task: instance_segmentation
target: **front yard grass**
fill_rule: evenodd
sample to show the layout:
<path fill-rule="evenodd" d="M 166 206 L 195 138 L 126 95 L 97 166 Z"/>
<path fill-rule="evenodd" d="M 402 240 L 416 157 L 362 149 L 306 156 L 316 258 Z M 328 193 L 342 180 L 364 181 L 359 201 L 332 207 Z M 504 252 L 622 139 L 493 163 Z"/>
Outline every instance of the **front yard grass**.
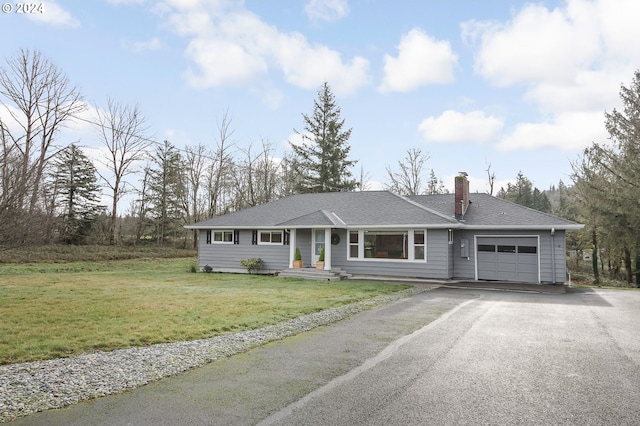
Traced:
<path fill-rule="evenodd" d="M 137 259 L 91 262 L 17 264 L 0 264 L 0 364 L 42 360 L 91 352 L 168 342 L 197 339 L 262 327 L 313 312 L 401 290 L 407 286 L 377 282 L 340 281 L 336 282 L 309 281 L 240 274 L 192 273 L 188 271 L 196 264 L 193 258 L 177 259 Z"/>

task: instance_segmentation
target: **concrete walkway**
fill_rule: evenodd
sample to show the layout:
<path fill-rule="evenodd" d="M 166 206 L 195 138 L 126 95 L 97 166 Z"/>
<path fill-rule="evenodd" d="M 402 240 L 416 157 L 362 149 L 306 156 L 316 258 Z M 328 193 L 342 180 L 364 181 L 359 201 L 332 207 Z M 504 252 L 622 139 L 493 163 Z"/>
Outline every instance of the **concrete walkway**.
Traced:
<path fill-rule="evenodd" d="M 547 294 L 562 294 L 566 293 L 567 286 L 563 284 L 533 284 L 512 282 L 500 281 L 457 281 L 453 280 L 442 283 L 442 286 L 450 288 L 459 288 L 483 290 L 514 291 Z"/>
<path fill-rule="evenodd" d="M 428 280 L 416 278 L 394 278 L 364 275 L 352 276 L 352 279 L 366 280 L 370 281 L 375 280 L 391 282 L 397 282 L 419 286 L 427 286 L 433 288 L 441 287 L 482 290 L 510 291 L 545 294 L 565 294 L 568 286 L 562 283 L 554 284 L 534 284 L 505 281 L 484 281 L 462 280 Z"/>

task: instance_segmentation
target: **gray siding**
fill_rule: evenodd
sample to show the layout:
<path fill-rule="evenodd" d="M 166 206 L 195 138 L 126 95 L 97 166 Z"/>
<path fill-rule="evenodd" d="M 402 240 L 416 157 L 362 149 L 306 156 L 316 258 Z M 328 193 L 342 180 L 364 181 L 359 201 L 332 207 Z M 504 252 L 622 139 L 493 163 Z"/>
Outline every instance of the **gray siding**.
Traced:
<path fill-rule="evenodd" d="M 448 230 L 427 230 L 427 263 L 401 261 L 347 260 L 348 241 L 347 230 L 341 229 L 332 231 L 340 236 L 339 244 L 331 246 L 332 267 L 341 269 L 351 274 L 444 279 L 456 278 L 475 279 L 475 236 L 510 236 L 514 235 L 527 236 L 540 236 L 539 254 L 541 282 L 546 283 L 554 282 L 552 260 L 552 251 L 555 255 L 555 282 L 562 283 L 566 281 L 567 268 L 566 263 L 566 240 L 564 231 L 556 231 L 552 239 L 549 231 L 538 232 L 534 231 L 454 231 L 454 244 L 448 244 Z M 206 244 L 206 231 L 201 230 L 199 241 L 199 268 L 209 265 L 214 271 L 225 272 L 247 272 L 239 263 L 239 260 L 258 257 L 264 260 L 264 273 L 273 273 L 289 267 L 290 245 L 252 245 L 252 230 L 240 230 L 239 244 Z M 311 266 L 312 236 L 310 229 L 302 229 L 296 231 L 296 246 L 300 248 L 305 266 Z M 466 239 L 469 244 L 469 258 L 461 256 L 461 239 Z"/>
<path fill-rule="evenodd" d="M 198 261 L 200 269 L 207 265 L 211 267 L 217 272 L 247 272 L 245 268 L 240 264 L 240 259 L 259 258 L 263 259 L 264 263 L 263 273 L 272 273 L 284 269 L 288 267 L 290 245 L 252 245 L 252 230 L 241 230 L 239 236 L 239 244 L 206 244 L 206 231 L 201 229 L 199 237 Z"/>
<path fill-rule="evenodd" d="M 541 240 L 541 278 L 543 282 L 553 282 L 552 263 L 551 265 L 552 251 L 551 246 L 553 240 L 555 259 L 555 283 L 564 283 L 567 279 L 566 250 L 566 235 L 565 231 L 556 231 L 552 240 L 550 233 L 543 234 Z"/>
<path fill-rule="evenodd" d="M 448 242 L 448 230 L 427 230 L 427 263 L 403 261 L 350 260 L 347 259 L 347 253 L 348 239 L 346 230 L 336 230 L 340 238 L 340 244 L 332 246 L 332 267 L 341 269 L 351 274 L 366 275 L 378 275 L 440 279 L 446 279 L 451 278 L 450 271 L 450 248 Z"/>
<path fill-rule="evenodd" d="M 453 260 L 454 264 L 453 273 L 453 277 L 463 279 L 475 279 L 475 255 L 474 236 L 510 236 L 514 235 L 525 236 L 539 236 L 540 279 L 542 283 L 549 283 L 554 282 L 553 276 L 552 251 L 555 252 L 555 282 L 562 283 L 566 281 L 566 240 L 564 231 L 556 231 L 553 240 L 553 251 L 552 248 L 552 238 L 549 231 L 494 231 L 488 230 L 474 231 L 469 230 L 465 231 L 454 231 L 454 241 Z M 468 259 L 460 256 L 462 238 L 468 240 L 470 247 Z"/>

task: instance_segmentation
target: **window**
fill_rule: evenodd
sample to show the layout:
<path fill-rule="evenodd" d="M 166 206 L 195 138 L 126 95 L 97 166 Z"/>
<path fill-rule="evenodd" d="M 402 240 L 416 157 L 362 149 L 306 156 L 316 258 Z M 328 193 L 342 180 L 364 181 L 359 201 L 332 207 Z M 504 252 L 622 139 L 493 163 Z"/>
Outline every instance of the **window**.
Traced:
<path fill-rule="evenodd" d="M 527 254 L 536 254 L 537 252 L 537 247 L 535 246 L 518 246 L 518 253 Z"/>
<path fill-rule="evenodd" d="M 283 245 L 283 235 L 282 231 L 259 231 L 259 237 L 258 244 L 265 245 L 270 244 L 279 245 Z"/>
<path fill-rule="evenodd" d="M 425 236 L 424 231 L 420 230 L 421 231 L 414 231 L 413 236 L 414 234 L 414 260 L 425 260 Z"/>
<path fill-rule="evenodd" d="M 426 261 L 426 230 L 361 230 L 359 231 L 349 231 L 349 238 L 348 259 L 356 259 L 395 260 L 418 261 Z"/>
<path fill-rule="evenodd" d="M 206 236 L 206 244 L 234 244 L 234 232 L 231 230 L 226 230 L 214 231 L 208 230 Z"/>
<path fill-rule="evenodd" d="M 359 256 L 359 232 L 357 231 L 350 231 L 349 234 L 349 258 L 353 258 L 357 259 Z M 365 258 L 366 256 L 366 251 L 365 253 Z"/>
<path fill-rule="evenodd" d="M 514 245 L 498 245 L 497 247 L 497 251 L 500 253 L 516 253 L 516 246 Z"/>
<path fill-rule="evenodd" d="M 496 250 L 496 246 L 494 245 L 482 244 L 478 244 L 478 251 L 481 252 L 495 252 Z"/>
<path fill-rule="evenodd" d="M 408 231 L 367 231 L 365 234 L 364 245 L 365 243 L 365 258 L 368 250 L 373 258 L 408 259 Z"/>
<path fill-rule="evenodd" d="M 233 241 L 233 232 L 231 231 L 214 231 L 214 237 L 213 241 L 215 242 L 226 243 L 232 243 Z"/>

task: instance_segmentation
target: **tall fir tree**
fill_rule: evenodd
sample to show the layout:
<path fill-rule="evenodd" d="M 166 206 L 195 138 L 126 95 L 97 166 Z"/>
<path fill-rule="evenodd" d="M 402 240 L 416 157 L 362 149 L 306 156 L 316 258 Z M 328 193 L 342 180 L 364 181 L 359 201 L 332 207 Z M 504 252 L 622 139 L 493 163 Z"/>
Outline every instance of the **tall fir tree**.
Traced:
<path fill-rule="evenodd" d="M 181 226 L 188 207 L 186 199 L 186 177 L 184 173 L 185 165 L 180 152 L 167 140 L 162 145 L 158 146 L 152 158 L 152 164 L 149 173 L 148 191 L 150 199 L 150 211 L 153 217 L 155 240 L 160 245 L 165 244 L 169 238 L 181 230 Z"/>
<path fill-rule="evenodd" d="M 343 130 L 345 121 L 341 116 L 341 110 L 337 103 L 328 83 L 326 81 L 318 91 L 318 97 L 314 102 L 313 112 L 311 116 L 302 113 L 304 124 L 304 132 L 294 131 L 302 137 L 303 144 L 299 145 L 291 144 L 296 157 L 293 163 L 296 172 L 299 177 L 296 192 L 303 193 L 350 191 L 354 190 L 356 186 L 356 181 L 353 177 L 351 169 L 357 161 L 348 159 L 350 148 L 348 141 L 353 129 Z"/>
<path fill-rule="evenodd" d="M 545 193 L 537 188 L 533 188 L 533 183 L 520 171 L 517 176 L 515 184 L 508 183 L 506 190 L 502 188 L 498 192 L 497 196 L 524 206 L 548 213 L 551 209 L 551 205 Z"/>
<path fill-rule="evenodd" d="M 573 164 L 575 186 L 581 206 L 588 211 L 589 226 L 597 230 L 598 237 L 604 244 L 608 240 L 615 242 L 608 250 L 622 253 L 628 283 L 632 284 L 635 277 L 636 286 L 640 287 L 640 213 L 637 207 L 640 200 L 640 70 L 636 70 L 630 86 L 622 86 L 619 93 L 622 104 L 622 110 L 614 109 L 610 112 L 605 112 L 605 125 L 610 137 L 610 143 L 594 143 L 584 151 L 581 159 Z"/>
<path fill-rule="evenodd" d="M 101 190 L 97 183 L 96 168 L 86 156 L 76 145 L 72 144 L 61 152 L 56 163 L 55 184 L 57 191 L 57 204 L 60 211 L 59 221 L 60 225 L 59 230 L 61 241 L 68 244 L 81 244 L 90 233 L 94 223 L 100 213 L 104 211 L 104 206 L 99 205 Z"/>

